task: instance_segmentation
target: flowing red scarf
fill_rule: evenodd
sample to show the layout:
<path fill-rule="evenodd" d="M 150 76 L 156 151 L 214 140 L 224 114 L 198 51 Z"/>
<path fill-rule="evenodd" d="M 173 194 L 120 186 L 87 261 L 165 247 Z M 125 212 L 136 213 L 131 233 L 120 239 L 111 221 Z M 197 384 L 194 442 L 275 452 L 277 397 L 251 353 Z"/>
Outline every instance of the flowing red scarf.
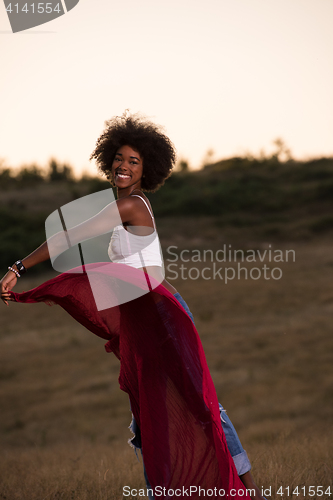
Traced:
<path fill-rule="evenodd" d="M 173 497 L 198 499 L 205 496 L 213 498 L 230 497 L 237 499 L 246 497 L 246 491 L 238 476 L 228 449 L 221 425 L 217 396 L 207 365 L 200 339 L 193 323 L 174 296 L 160 285 L 136 299 L 119 304 L 119 289 L 130 286 L 143 290 L 147 288 L 147 275 L 141 271 L 122 264 L 100 263 L 85 266 L 85 272 L 71 271 L 60 275 L 27 292 L 12 294 L 17 302 L 54 302 L 66 310 L 69 314 L 93 333 L 107 340 L 105 347 L 108 352 L 113 352 L 120 360 L 119 387 L 129 395 L 132 411 L 141 431 L 142 449 L 147 474 L 156 497 L 167 499 Z M 92 281 L 106 302 L 117 305 L 98 311 L 91 288 Z M 159 313 L 161 306 L 166 310 L 168 318 L 167 325 Z"/>

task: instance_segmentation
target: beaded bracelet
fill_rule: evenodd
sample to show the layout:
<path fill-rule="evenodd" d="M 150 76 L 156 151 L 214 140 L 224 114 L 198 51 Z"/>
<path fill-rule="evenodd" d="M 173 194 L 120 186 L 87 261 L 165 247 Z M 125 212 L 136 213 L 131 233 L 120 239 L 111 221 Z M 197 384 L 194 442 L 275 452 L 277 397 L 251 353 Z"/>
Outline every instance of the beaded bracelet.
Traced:
<path fill-rule="evenodd" d="M 13 267 L 9 266 L 8 269 L 9 270 L 13 272 L 14 272 L 17 277 L 21 277 L 21 275 L 17 272 L 19 271 L 16 271 Z"/>

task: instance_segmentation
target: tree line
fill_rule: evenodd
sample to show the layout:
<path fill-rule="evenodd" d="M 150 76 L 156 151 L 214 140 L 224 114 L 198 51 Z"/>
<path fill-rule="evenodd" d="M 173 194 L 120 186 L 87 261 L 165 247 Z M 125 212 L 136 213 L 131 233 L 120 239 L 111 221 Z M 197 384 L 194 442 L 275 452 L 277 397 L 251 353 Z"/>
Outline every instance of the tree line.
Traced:
<path fill-rule="evenodd" d="M 208 216 L 213 218 L 218 228 L 231 227 L 260 232 L 268 237 L 284 238 L 289 237 L 309 237 L 333 231 L 333 158 L 321 158 L 298 161 L 283 153 L 280 146 L 280 154 L 274 154 L 268 157 L 262 155 L 256 158 L 250 155 L 225 159 L 207 165 L 196 171 L 186 168 L 182 163 L 157 193 L 147 193 L 161 228 L 163 218 Z M 45 239 L 45 218 L 57 208 L 78 198 L 110 187 L 109 182 L 99 177 L 83 175 L 78 179 L 74 177 L 71 167 L 52 159 L 45 171 L 35 165 L 25 166 L 16 171 L 0 165 L 0 267 L 9 266 L 12 260 L 28 254 Z"/>

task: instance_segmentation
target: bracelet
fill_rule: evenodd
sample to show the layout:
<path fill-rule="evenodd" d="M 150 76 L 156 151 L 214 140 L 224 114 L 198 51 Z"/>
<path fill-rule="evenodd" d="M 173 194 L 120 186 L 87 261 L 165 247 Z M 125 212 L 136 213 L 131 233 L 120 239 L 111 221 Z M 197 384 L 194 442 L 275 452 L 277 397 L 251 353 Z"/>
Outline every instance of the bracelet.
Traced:
<path fill-rule="evenodd" d="M 21 277 L 21 275 L 17 272 L 19 271 L 16 271 L 13 267 L 9 266 L 8 269 L 9 270 L 13 272 L 14 272 L 17 277 Z"/>
<path fill-rule="evenodd" d="M 21 260 L 18 260 L 13 264 L 16 265 L 17 269 L 20 274 L 20 275 L 24 274 L 27 270 L 23 264 Z"/>

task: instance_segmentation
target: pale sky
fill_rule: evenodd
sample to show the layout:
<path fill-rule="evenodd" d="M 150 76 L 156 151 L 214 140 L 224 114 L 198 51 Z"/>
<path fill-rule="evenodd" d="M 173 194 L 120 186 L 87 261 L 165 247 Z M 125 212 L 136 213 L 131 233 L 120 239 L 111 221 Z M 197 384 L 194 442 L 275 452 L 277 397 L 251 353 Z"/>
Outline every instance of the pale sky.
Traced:
<path fill-rule="evenodd" d="M 134 112 L 141 112 L 163 125 L 176 146 L 179 157 L 187 159 L 192 167 L 199 167 L 208 148 L 214 149 L 216 159 L 243 154 L 246 150 L 258 155 L 261 148 L 271 153 L 273 139 L 282 137 L 296 158 L 333 156 L 333 29 L 333 0 L 171 0 L 165 1 L 147 0 L 80 0 L 79 4 L 65 15 L 44 25 L 12 35 L 3 2 L 0 6 L 0 40 L 1 62 L 0 97 L 0 155 L 10 167 L 36 162 L 43 167 L 52 155 L 61 161 L 68 162 L 78 171 L 85 169 L 95 174 L 95 167 L 88 159 L 106 120 L 128 108 Z"/>

